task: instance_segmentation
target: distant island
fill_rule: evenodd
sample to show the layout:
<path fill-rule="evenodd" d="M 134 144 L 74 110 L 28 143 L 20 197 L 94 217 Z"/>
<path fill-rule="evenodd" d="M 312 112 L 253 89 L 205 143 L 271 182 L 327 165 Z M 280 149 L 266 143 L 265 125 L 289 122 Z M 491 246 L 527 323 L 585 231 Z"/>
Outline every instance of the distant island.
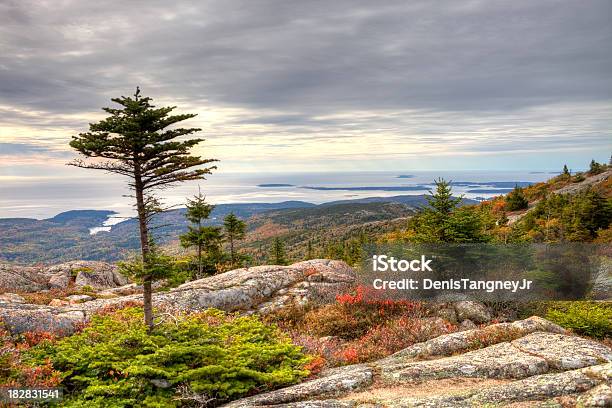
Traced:
<path fill-rule="evenodd" d="M 345 187 L 341 186 L 337 187 L 306 186 L 303 186 L 302 188 L 314 190 L 329 191 L 425 191 L 430 190 L 431 187 L 426 186 L 422 185 L 418 185 L 414 186 L 372 186 L 350 187 Z"/>
<path fill-rule="evenodd" d="M 279 187 L 292 187 L 296 186 L 292 184 L 276 183 L 268 183 L 266 184 L 260 184 L 256 186 L 259 187 L 266 187 L 270 188 L 270 187 L 274 188 Z"/>
<path fill-rule="evenodd" d="M 506 188 L 500 188 L 498 189 L 473 189 L 467 190 L 467 193 L 473 193 L 492 194 L 504 194 L 509 192 L 513 190 L 514 189 Z"/>
<path fill-rule="evenodd" d="M 416 177 L 413 175 L 399 175 L 395 178 L 403 179 L 407 179 Z"/>
<path fill-rule="evenodd" d="M 532 182 L 520 181 L 498 181 L 496 182 L 492 181 L 484 182 L 462 181 L 458 181 L 450 183 L 454 186 L 471 187 L 476 187 L 483 186 L 499 188 L 514 188 L 515 186 L 522 187 L 527 187 L 535 183 Z"/>

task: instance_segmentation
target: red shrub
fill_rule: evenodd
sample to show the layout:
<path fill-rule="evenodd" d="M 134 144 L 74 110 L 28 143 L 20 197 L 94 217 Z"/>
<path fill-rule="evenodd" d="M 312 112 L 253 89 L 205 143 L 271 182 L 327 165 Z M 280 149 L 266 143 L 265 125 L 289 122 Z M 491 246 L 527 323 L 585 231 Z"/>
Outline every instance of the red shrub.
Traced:
<path fill-rule="evenodd" d="M 45 341 L 54 341 L 55 337 L 52 334 L 44 332 L 30 333 L 24 333 L 23 337 L 23 341 L 17 341 L 12 338 L 9 333 L 0 326 L 0 386 L 21 387 L 50 387 L 57 386 L 61 380 L 61 373 L 53 369 L 51 362 L 47 360 L 44 365 L 34 366 L 29 366 L 22 361 L 22 353 L 35 345 Z"/>
<path fill-rule="evenodd" d="M 360 338 L 346 344 L 344 349 L 336 353 L 335 357 L 343 363 L 348 364 L 370 361 L 385 357 L 412 345 L 456 330 L 456 326 L 453 325 L 440 319 L 418 319 L 402 317 L 386 324 L 374 327 L 368 331 L 365 335 Z"/>

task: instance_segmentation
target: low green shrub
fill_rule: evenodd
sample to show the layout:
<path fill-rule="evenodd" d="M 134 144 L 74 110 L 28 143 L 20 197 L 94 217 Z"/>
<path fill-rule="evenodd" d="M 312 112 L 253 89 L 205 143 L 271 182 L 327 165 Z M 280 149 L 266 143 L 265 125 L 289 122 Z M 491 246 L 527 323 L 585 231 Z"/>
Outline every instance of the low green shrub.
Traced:
<path fill-rule="evenodd" d="M 612 336 L 612 303 L 608 302 L 578 301 L 570 302 L 552 302 L 548 305 L 548 309 L 545 317 L 563 327 L 571 330 L 578 334 L 584 335 L 596 338 L 603 338 Z"/>
<path fill-rule="evenodd" d="M 240 317 L 213 310 L 198 314 L 169 316 L 150 333 L 142 322 L 142 309 L 129 308 L 93 317 L 91 323 L 79 333 L 57 341 L 43 342 L 29 351 L 30 364 L 37 365 L 49 362 L 61 373 L 66 399 L 61 406 L 78 407 L 166 407 L 189 406 L 206 399 L 206 406 L 215 406 L 229 400 L 238 398 L 255 391 L 259 392 L 295 383 L 309 374 L 304 368 L 310 359 L 274 326 L 265 325 L 256 316 Z"/>

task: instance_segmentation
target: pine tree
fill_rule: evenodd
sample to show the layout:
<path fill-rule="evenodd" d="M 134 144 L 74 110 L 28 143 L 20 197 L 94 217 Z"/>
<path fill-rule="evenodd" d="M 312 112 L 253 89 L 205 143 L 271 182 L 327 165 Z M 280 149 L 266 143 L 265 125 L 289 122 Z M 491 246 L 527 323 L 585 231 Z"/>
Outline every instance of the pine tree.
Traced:
<path fill-rule="evenodd" d="M 220 248 L 223 237 L 220 227 L 202 225 L 204 221 L 209 218 L 214 206 L 205 202 L 205 198 L 200 191 L 195 195 L 193 199 L 188 199 L 186 206 L 187 210 L 185 216 L 192 224 L 188 227 L 188 231 L 179 237 L 182 246 L 186 248 L 196 247 L 197 263 L 198 267 L 197 272 L 197 278 L 203 277 L 204 251 L 208 253 L 210 258 L 213 258 L 220 253 Z"/>
<path fill-rule="evenodd" d="M 570 176 L 570 172 L 566 164 L 564 164 L 563 171 L 563 175 L 566 176 Z"/>
<path fill-rule="evenodd" d="M 272 257 L 274 265 L 285 265 L 288 263 L 286 257 L 284 243 L 280 238 L 276 237 L 273 242 L 272 253 Z"/>
<path fill-rule="evenodd" d="M 451 183 L 441 179 L 435 180 L 436 190 L 427 198 L 429 205 L 409 221 L 409 226 L 412 231 L 411 241 L 421 243 L 464 242 L 486 242 L 489 238 L 483 233 L 484 227 L 482 216 L 472 208 L 460 207 L 461 198 L 452 197 Z"/>
<path fill-rule="evenodd" d="M 447 242 L 450 238 L 447 230 L 448 222 L 452 213 L 459 205 L 461 198 L 453 198 L 450 183 L 441 178 L 434 181 L 436 187 L 435 191 L 431 195 L 427 197 L 428 207 L 421 211 L 412 221 L 414 227 L 415 233 L 414 241 L 419 242 L 433 243 L 438 242 Z"/>
<path fill-rule="evenodd" d="M 594 160 L 593 159 L 590 163 L 589 174 L 592 175 L 600 174 L 604 169 L 602 165 L 598 163 Z"/>
<path fill-rule="evenodd" d="M 441 178 L 434 181 L 437 190 L 427 198 L 429 205 L 435 214 L 443 218 L 447 216 L 458 206 L 461 201 L 461 198 L 454 198 L 452 195 L 451 183 Z"/>
<path fill-rule="evenodd" d="M 150 219 L 159 209 L 154 193 L 156 189 L 167 187 L 185 181 L 201 179 L 217 167 L 200 167 L 217 160 L 192 156 L 189 150 L 204 139 L 193 139 L 183 140 L 179 138 L 198 132 L 198 128 L 169 127 L 197 115 L 191 114 L 170 115 L 176 107 L 167 107 L 157 108 L 151 104 L 152 98 L 142 97 L 138 87 L 133 97 L 123 97 L 111 99 L 121 108 L 103 108 L 110 116 L 100 122 L 90 124 L 89 132 L 83 133 L 73 137 L 69 145 L 85 156 L 85 160 L 76 160 L 70 164 L 78 167 L 101 170 L 129 177 L 128 186 L 134 191 L 135 205 L 138 217 L 142 260 L 144 266 L 142 276 L 144 291 L 144 314 L 145 322 L 149 328 L 153 328 L 152 293 L 152 282 L 154 278 L 148 267 L 151 238 L 149 228 Z"/>
<path fill-rule="evenodd" d="M 516 185 L 514 189 L 507 195 L 505 200 L 506 202 L 506 209 L 509 211 L 515 211 L 524 209 L 528 208 L 528 202 L 524 195 L 522 188 Z"/>
<path fill-rule="evenodd" d="M 225 217 L 224 222 L 225 234 L 229 242 L 230 246 L 230 256 L 232 265 L 235 265 L 236 261 L 236 252 L 234 246 L 235 241 L 243 239 L 245 235 L 246 227 L 246 223 L 237 218 L 232 212 Z"/>

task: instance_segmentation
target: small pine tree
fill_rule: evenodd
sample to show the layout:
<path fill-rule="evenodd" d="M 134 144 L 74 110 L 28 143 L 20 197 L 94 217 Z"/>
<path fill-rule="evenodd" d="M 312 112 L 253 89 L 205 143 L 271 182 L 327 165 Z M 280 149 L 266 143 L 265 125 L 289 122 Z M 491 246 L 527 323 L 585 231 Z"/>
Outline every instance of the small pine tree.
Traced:
<path fill-rule="evenodd" d="M 238 218 L 232 213 L 231 213 L 226 216 L 224 220 L 224 224 L 225 234 L 230 246 L 230 257 L 232 265 L 235 265 L 236 261 L 236 253 L 234 245 L 236 241 L 243 239 L 245 235 L 246 229 L 246 223 Z"/>
<path fill-rule="evenodd" d="M 179 237 L 182 246 L 186 248 L 196 247 L 197 265 L 197 278 L 203 277 L 204 255 L 205 250 L 209 255 L 216 256 L 220 254 L 220 247 L 223 237 L 220 227 L 202 225 L 204 221 L 209 218 L 214 206 L 205 202 L 205 196 L 199 191 L 197 195 L 192 199 L 188 199 L 186 206 L 187 210 L 185 216 L 191 223 L 187 232 Z"/>
<path fill-rule="evenodd" d="M 429 196 L 427 200 L 434 213 L 436 213 L 439 217 L 443 217 L 447 216 L 455 210 L 461 201 L 461 198 L 456 198 L 452 196 L 451 182 L 448 182 L 441 178 L 434 181 L 437 190 Z"/>
<path fill-rule="evenodd" d="M 272 257 L 274 265 L 287 265 L 287 261 L 285 251 L 284 243 L 280 238 L 276 237 L 273 242 L 272 253 Z"/>
<path fill-rule="evenodd" d="M 515 186 L 514 190 L 509 193 L 506 197 L 506 209 L 509 211 L 516 211 L 528 208 L 528 202 L 524 195 L 523 189 L 519 186 Z"/>
<path fill-rule="evenodd" d="M 415 233 L 413 240 L 417 242 L 431 243 L 438 242 L 447 242 L 449 238 L 447 229 L 448 223 L 452 213 L 458 206 L 462 199 L 453 197 L 450 183 L 441 178 L 434 181 L 436 189 L 427 199 L 429 205 L 411 221 L 413 225 Z"/>
<path fill-rule="evenodd" d="M 438 243 L 447 242 L 452 243 L 485 242 L 489 239 L 484 233 L 485 226 L 481 214 L 473 208 L 465 207 L 460 207 L 461 197 L 457 198 L 452 196 L 451 183 L 441 179 L 435 180 L 436 190 L 427 198 L 430 205 L 410 220 L 409 224 L 412 234 L 409 241 L 420 243 Z"/>
<path fill-rule="evenodd" d="M 594 160 L 592 160 L 590 164 L 589 173 L 590 175 L 594 175 L 599 174 L 604 170 L 602 165 L 597 162 Z"/>
<path fill-rule="evenodd" d="M 564 164 L 563 171 L 562 175 L 563 174 L 565 176 L 570 176 L 570 172 L 566 164 Z"/>

